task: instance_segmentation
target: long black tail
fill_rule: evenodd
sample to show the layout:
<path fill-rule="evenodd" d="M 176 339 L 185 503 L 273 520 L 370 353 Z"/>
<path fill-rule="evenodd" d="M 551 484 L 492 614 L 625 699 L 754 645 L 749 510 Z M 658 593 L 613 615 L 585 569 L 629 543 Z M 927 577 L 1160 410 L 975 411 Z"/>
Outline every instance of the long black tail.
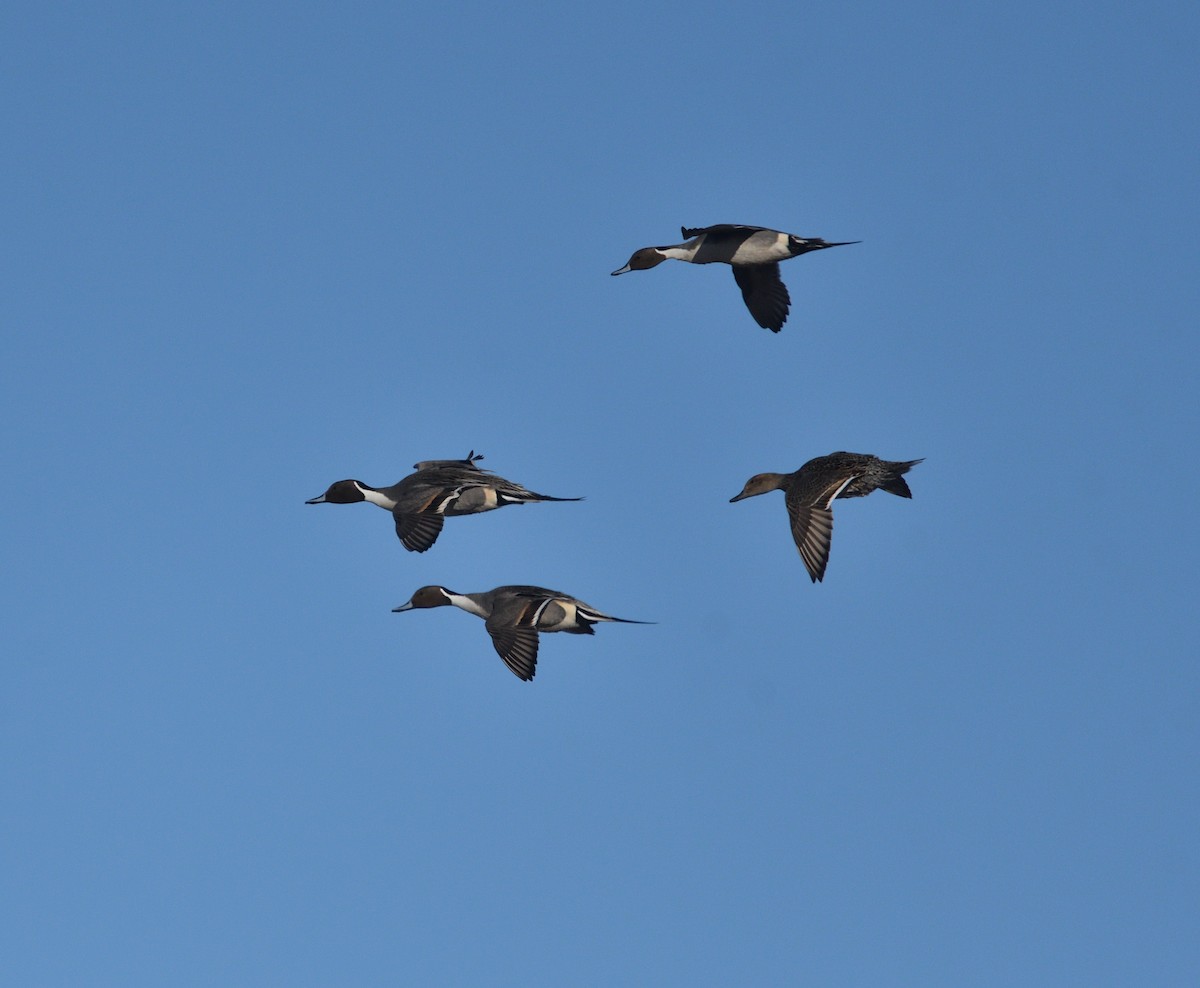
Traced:
<path fill-rule="evenodd" d="M 582 497 L 556 497 L 522 489 L 520 492 L 508 491 L 499 491 L 499 500 L 505 504 L 518 504 L 544 502 L 577 502 L 586 499 Z"/>
<path fill-rule="evenodd" d="M 902 476 L 909 471 L 912 467 L 922 462 L 924 458 L 911 461 L 883 461 L 890 475 L 879 487 L 884 490 L 897 496 L 911 499 L 912 493 L 907 483 Z"/>

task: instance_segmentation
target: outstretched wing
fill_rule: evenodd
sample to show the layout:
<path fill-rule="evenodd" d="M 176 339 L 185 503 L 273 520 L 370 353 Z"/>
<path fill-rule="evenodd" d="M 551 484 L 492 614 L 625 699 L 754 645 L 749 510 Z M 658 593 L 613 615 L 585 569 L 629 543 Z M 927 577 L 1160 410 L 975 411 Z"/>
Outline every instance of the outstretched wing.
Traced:
<path fill-rule="evenodd" d="M 789 492 L 786 501 L 793 538 L 813 582 L 819 582 L 823 580 L 830 552 L 833 525 L 832 502 L 857 475 L 838 477 L 812 498 Z"/>
<path fill-rule="evenodd" d="M 813 507 L 806 507 L 793 510 L 789 504 L 789 516 L 793 538 L 813 582 L 822 582 L 830 552 L 833 521 L 832 511 L 827 508 Z"/>
<path fill-rule="evenodd" d="M 523 627 L 514 627 L 510 625 L 498 626 L 490 620 L 485 624 L 496 651 L 511 671 L 523 681 L 531 681 L 535 675 L 538 650 L 538 634 L 534 629 Z"/>
<path fill-rule="evenodd" d="M 440 513 L 405 513 L 393 511 L 396 533 L 401 542 L 408 551 L 425 552 L 435 543 L 443 527 L 444 519 Z"/>
<path fill-rule="evenodd" d="M 774 332 L 781 330 L 788 316 L 790 304 L 790 297 L 787 289 L 781 279 L 778 263 L 757 265 L 732 265 L 733 274 L 742 294 L 743 299 L 752 316 L 760 326 Z"/>

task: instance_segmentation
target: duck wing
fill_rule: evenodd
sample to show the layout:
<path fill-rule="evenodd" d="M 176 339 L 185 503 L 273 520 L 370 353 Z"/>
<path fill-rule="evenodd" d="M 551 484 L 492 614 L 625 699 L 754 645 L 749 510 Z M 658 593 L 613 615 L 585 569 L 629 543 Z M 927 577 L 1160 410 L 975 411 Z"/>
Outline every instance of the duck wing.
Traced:
<path fill-rule="evenodd" d="M 485 626 L 491 637 L 495 649 L 508 668 L 523 681 L 531 681 L 535 675 L 539 641 L 537 631 L 527 627 L 517 627 L 507 623 L 499 624 L 489 617 Z"/>
<path fill-rule="evenodd" d="M 727 234 L 742 231 L 756 232 L 766 228 L 747 225 L 725 224 L 718 224 L 700 228 L 692 228 L 682 227 L 681 231 L 683 238 L 688 239 L 704 234 Z"/>
<path fill-rule="evenodd" d="M 789 504 L 789 513 L 792 536 L 813 583 L 822 581 L 826 568 L 830 551 L 833 523 L 832 511 L 826 508 L 812 507 L 793 509 Z"/>
<path fill-rule="evenodd" d="M 411 513 L 394 510 L 393 514 L 397 536 L 408 551 L 425 552 L 436 542 L 445 521 L 443 515 L 436 513 Z"/>
<path fill-rule="evenodd" d="M 853 479 L 854 475 L 839 477 L 827 484 L 813 496 L 811 492 L 788 490 L 786 501 L 793 538 L 813 582 L 822 582 L 830 553 L 833 525 L 832 502 Z"/>
<path fill-rule="evenodd" d="M 788 317 L 790 302 L 788 290 L 781 279 L 778 263 L 748 265 L 740 264 L 732 265 L 733 274 L 742 294 L 743 300 L 754 319 L 761 327 L 777 333 L 781 330 Z"/>

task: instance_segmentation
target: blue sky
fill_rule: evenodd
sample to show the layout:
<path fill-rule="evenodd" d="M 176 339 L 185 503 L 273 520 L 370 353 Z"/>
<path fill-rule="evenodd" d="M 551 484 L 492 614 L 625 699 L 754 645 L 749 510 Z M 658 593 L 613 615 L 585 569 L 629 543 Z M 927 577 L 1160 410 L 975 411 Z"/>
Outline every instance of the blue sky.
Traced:
<path fill-rule="evenodd" d="M 10 5 L 0 17 L 6 94 L 2 361 L 6 658 L 3 664 L 5 969 L 17 985 L 769 984 L 1194 985 L 1198 981 L 1197 493 L 1197 12 L 1193 4 L 613 4 L 587 5 Z M 501 474 L 544 493 L 588 498 L 453 520 L 427 555 L 404 553 L 377 508 L 304 506 L 337 478 L 393 484 L 419 459 L 461 457 L 474 448 Z M 610 279 L 636 247 L 674 242 L 680 225 L 751 223 L 858 244 L 785 263 L 793 315 L 778 337 L 754 326 L 727 270 L 677 265 Z M 790 541 L 780 494 L 729 505 L 751 473 L 788 470 L 837 448 L 925 461 L 908 476 L 914 495 L 839 502 L 827 581 L 812 586 Z M 523 685 L 501 665 L 479 620 L 453 609 L 391 614 L 423 583 L 471 592 L 510 582 L 542 583 L 653 626 L 600 626 L 594 638 L 544 635 L 537 681 Z"/>

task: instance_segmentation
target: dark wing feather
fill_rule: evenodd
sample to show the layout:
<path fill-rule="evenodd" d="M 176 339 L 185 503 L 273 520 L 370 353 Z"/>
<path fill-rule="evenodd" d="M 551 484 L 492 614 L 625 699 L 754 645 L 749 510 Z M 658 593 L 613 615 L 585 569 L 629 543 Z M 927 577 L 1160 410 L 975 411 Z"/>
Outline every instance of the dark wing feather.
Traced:
<path fill-rule="evenodd" d="M 700 228 L 692 228 L 682 227 L 681 231 L 683 238 L 688 239 L 704 234 L 724 234 L 745 231 L 756 232 L 764 228 L 754 226 L 735 224 L 718 224 Z"/>
<path fill-rule="evenodd" d="M 823 580 L 830 552 L 833 525 L 832 502 L 855 478 L 857 474 L 838 476 L 815 494 L 798 490 L 788 492 L 786 500 L 793 538 L 813 582 L 819 582 Z"/>
<path fill-rule="evenodd" d="M 511 671 L 523 681 L 531 681 L 535 675 L 538 647 L 538 635 L 536 631 L 529 628 L 495 625 L 489 620 L 486 625 L 496 651 Z"/>
<path fill-rule="evenodd" d="M 832 511 L 827 508 L 815 507 L 794 507 L 789 503 L 789 514 L 793 538 L 813 582 L 822 582 L 829 556 L 833 524 Z"/>
<path fill-rule="evenodd" d="M 397 536 L 407 550 L 415 552 L 425 552 L 435 543 L 443 527 L 444 519 L 442 515 L 435 513 L 404 513 L 393 511 Z"/>
<path fill-rule="evenodd" d="M 781 280 L 778 263 L 756 265 L 732 265 L 734 277 L 741 290 L 744 301 L 755 321 L 763 328 L 776 332 L 780 331 L 787 319 L 790 305 L 790 298 L 787 288 Z"/>

